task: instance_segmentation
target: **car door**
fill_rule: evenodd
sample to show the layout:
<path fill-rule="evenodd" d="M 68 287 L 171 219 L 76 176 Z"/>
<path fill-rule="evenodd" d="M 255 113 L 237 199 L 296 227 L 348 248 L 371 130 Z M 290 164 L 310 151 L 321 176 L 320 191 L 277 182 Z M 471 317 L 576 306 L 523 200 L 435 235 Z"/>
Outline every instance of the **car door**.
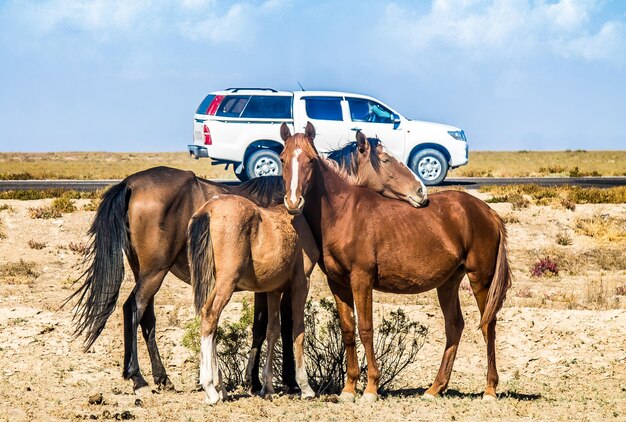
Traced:
<path fill-rule="evenodd" d="M 397 115 L 390 109 L 376 101 L 366 98 L 346 97 L 349 110 L 349 115 L 352 130 L 361 130 L 366 136 L 379 138 L 383 144 L 396 158 L 400 159 L 404 156 L 405 140 L 405 133 Z"/>
<path fill-rule="evenodd" d="M 304 96 L 299 100 L 304 102 L 304 110 L 307 117 L 302 121 L 309 121 L 315 126 L 316 136 L 314 142 L 319 152 L 327 152 L 338 148 L 344 145 L 352 139 L 349 139 L 349 131 L 347 123 L 344 119 L 344 114 L 342 106 L 342 102 L 343 98 L 338 96 Z"/>

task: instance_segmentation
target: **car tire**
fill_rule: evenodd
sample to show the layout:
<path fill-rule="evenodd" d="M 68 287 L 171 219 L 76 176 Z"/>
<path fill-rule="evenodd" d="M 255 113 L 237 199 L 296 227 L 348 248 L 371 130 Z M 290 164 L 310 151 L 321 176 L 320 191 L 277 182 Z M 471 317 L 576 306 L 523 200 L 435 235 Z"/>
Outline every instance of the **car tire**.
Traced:
<path fill-rule="evenodd" d="M 414 172 L 422 181 L 426 185 L 430 186 L 440 184 L 446 177 L 448 169 L 448 163 L 444 155 L 439 151 L 431 148 L 418 151 L 411 159 L 410 166 Z"/>
<path fill-rule="evenodd" d="M 250 155 L 246 162 L 245 172 L 250 179 L 257 177 L 267 176 L 271 176 L 275 175 L 278 176 L 282 175 L 282 168 L 279 155 L 276 151 L 269 149 L 259 149 Z"/>

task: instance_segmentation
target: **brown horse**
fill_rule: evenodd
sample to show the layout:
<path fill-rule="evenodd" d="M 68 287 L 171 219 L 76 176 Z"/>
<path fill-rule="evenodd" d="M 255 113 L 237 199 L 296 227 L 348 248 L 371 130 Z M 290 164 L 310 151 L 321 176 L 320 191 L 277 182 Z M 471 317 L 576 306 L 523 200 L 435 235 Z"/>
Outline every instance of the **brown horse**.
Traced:
<path fill-rule="evenodd" d="M 507 255 L 505 226 L 497 214 L 483 202 L 463 192 L 451 191 L 432 194 L 423 208 L 414 208 L 400 201 L 393 201 L 347 182 L 332 165 L 318 155 L 312 143 L 313 132 L 307 136 L 291 136 L 285 125 L 281 133 L 286 146 L 281 155 L 286 192 L 285 205 L 291 213 L 304 213 L 322 253 L 321 262 L 337 304 L 347 356 L 347 379 L 342 394 L 343 400 L 354 400 L 359 371 L 355 346 L 353 311 L 356 304 L 360 339 L 365 348 L 368 367 L 368 381 L 363 396 L 364 400 L 376 400 L 379 375 L 373 348 L 372 290 L 404 294 L 420 293 L 436 287 L 445 322 L 446 345 L 439 371 L 432 385 L 425 393 L 426 398 L 441 394 L 447 387 L 464 324 L 459 302 L 458 289 L 463 276 L 467 274 L 481 314 L 480 326 L 487 345 L 488 373 L 484 398 L 495 398 L 498 379 L 495 354 L 496 315 L 503 303 L 511 278 Z M 363 143 L 360 148 L 367 150 L 369 144 Z"/>
<path fill-rule="evenodd" d="M 200 382 L 204 389 L 208 403 L 212 405 L 227 397 L 218 367 L 216 348 L 216 331 L 221 313 L 235 291 L 242 290 L 267 293 L 268 319 L 267 334 L 268 344 L 262 395 L 274 393 L 272 368 L 274 349 L 280 331 L 279 314 L 280 299 L 283 291 L 290 291 L 293 326 L 292 336 L 295 355 L 296 379 L 303 398 L 316 396 L 309 385 L 304 362 L 303 346 L 304 338 L 304 310 L 309 289 L 309 277 L 319 257 L 319 252 L 308 225 L 302 216 L 291 216 L 283 206 L 263 208 L 244 198 L 234 195 L 216 195 L 193 215 L 188 227 L 188 257 L 191 269 L 191 282 L 194 293 L 196 311 L 201 317 L 201 353 Z"/>

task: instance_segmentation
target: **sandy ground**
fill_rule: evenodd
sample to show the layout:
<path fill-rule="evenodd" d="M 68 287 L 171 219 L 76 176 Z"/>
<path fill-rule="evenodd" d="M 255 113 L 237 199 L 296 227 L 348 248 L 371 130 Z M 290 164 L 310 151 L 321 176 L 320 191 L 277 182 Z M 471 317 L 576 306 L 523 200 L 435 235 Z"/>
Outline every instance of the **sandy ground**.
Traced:
<path fill-rule="evenodd" d="M 86 232 L 95 212 L 80 211 L 52 220 L 30 219 L 27 208 L 49 203 L 45 201 L 0 201 L 13 209 L 0 211 L 5 238 L 0 240 L 0 266 L 22 260 L 35 262 L 39 277 L 1 277 L 0 282 L 0 420 L 65 420 L 134 418 L 138 420 L 365 420 L 581 420 L 626 419 L 626 296 L 614 294 L 617 287 L 626 285 L 626 271 L 592 269 L 572 275 L 563 270 L 559 278 L 535 279 L 529 276 L 529 265 L 548 248 L 556 248 L 555 235 L 564 229 L 572 233 L 573 245 L 561 247 L 573 256 L 607 245 L 572 232 L 573 218 L 600 213 L 626 218 L 626 205 L 578 206 L 576 211 L 535 206 L 514 212 L 509 204 L 494 204 L 500 214 L 514 216 L 520 221 L 509 225 L 511 261 L 515 270 L 514 286 L 499 318 L 497 346 L 500 381 L 498 402 L 483 402 L 480 398 L 485 382 L 486 350 L 477 327 L 478 312 L 469 292 L 461 290 L 466 326 L 447 395 L 432 402 L 419 397 L 435 378 L 445 341 L 443 321 L 433 292 L 418 296 L 398 296 L 375 294 L 376 310 L 402 307 L 410 316 L 430 328 L 426 343 L 391 394 L 374 404 L 338 404 L 326 397 L 304 402 L 285 395 L 269 400 L 241 395 L 215 407 L 208 407 L 197 387 L 197 365 L 190 351 L 181 345 L 185 324 L 193 319 L 190 287 L 169 274 L 157 296 L 158 342 L 164 362 L 178 392 L 145 392 L 138 407 L 131 383 L 122 379 L 123 340 L 121 306 L 112 315 L 103 334 L 88 353 L 82 352 L 80 342 L 72 339 L 72 310 L 58 306 L 72 291 L 71 281 L 80 274 L 81 254 L 70 251 L 69 243 L 87 242 Z M 604 300 L 591 302 L 588 284 L 600 280 L 606 290 Z M 140 361 L 144 375 L 151 382 L 150 366 L 144 342 L 140 340 Z M 322 276 L 316 274 L 312 296 L 319 297 L 329 295 Z M 226 316 L 238 316 L 239 304 L 246 294 L 238 294 L 226 311 Z M 128 272 L 120 296 L 123 301 L 134 282 Z M 89 396 L 102 393 L 102 404 L 89 404 Z M 27 246 L 30 240 L 47 243 L 39 250 Z"/>

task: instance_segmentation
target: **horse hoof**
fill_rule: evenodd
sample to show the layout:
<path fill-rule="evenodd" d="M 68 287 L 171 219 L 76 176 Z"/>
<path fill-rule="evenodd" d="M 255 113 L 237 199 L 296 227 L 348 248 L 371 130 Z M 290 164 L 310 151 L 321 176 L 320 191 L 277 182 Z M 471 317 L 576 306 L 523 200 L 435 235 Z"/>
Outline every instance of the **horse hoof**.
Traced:
<path fill-rule="evenodd" d="M 348 392 L 342 392 L 339 396 L 338 400 L 339 400 L 340 403 L 354 403 L 355 401 L 355 394 Z"/>
<path fill-rule="evenodd" d="M 372 403 L 377 401 L 378 400 L 378 396 L 377 394 L 369 393 L 364 393 L 361 398 L 360 401 L 366 403 Z"/>
<path fill-rule="evenodd" d="M 315 392 L 310 388 L 303 390 L 301 394 L 301 399 L 305 400 L 314 399 L 316 396 Z"/>
<path fill-rule="evenodd" d="M 165 382 L 162 382 L 158 384 L 158 389 L 164 391 L 170 391 L 175 392 L 176 390 L 174 385 L 170 380 L 169 378 L 166 378 Z"/>
<path fill-rule="evenodd" d="M 422 399 L 430 401 L 432 401 L 436 399 L 436 396 L 433 395 L 429 393 L 425 393 L 422 395 Z"/>
<path fill-rule="evenodd" d="M 482 400 L 485 401 L 492 402 L 497 401 L 496 397 L 492 395 L 488 394 L 484 394 Z"/>

